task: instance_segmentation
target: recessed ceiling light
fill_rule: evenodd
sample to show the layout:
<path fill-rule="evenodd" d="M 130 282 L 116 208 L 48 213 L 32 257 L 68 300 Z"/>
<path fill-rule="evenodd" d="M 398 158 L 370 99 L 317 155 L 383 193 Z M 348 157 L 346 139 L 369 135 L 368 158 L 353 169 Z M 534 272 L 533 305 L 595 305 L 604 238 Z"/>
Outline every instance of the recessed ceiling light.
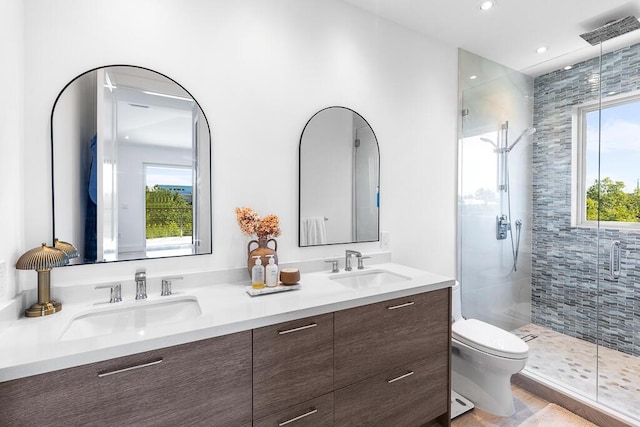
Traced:
<path fill-rule="evenodd" d="M 569 70 L 573 68 L 573 66 L 569 65 L 566 66 L 562 69 L 566 70 Z"/>
<path fill-rule="evenodd" d="M 546 46 L 542 46 L 538 48 L 537 47 L 536 52 L 540 54 L 545 52 L 547 51 L 547 47 Z"/>
<path fill-rule="evenodd" d="M 491 9 L 495 4 L 495 1 L 487 0 L 488 1 L 483 1 L 480 5 L 480 9 L 484 11 Z"/>
<path fill-rule="evenodd" d="M 477 78 L 477 76 L 475 75 L 473 75 L 469 77 L 472 81 L 473 80 Z"/>

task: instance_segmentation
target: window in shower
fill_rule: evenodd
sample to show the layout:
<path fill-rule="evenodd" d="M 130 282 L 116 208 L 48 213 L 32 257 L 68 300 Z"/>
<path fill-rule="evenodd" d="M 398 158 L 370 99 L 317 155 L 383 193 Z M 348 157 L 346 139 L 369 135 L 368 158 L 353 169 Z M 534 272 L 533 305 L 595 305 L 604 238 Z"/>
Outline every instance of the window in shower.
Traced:
<path fill-rule="evenodd" d="M 577 126 L 576 163 L 574 178 L 576 182 L 576 225 L 596 226 L 598 220 L 606 226 L 621 228 L 640 228 L 640 111 L 640 93 L 636 92 L 631 95 L 618 96 L 610 95 L 610 98 L 603 100 L 599 111 L 597 103 L 580 107 L 576 111 Z"/>

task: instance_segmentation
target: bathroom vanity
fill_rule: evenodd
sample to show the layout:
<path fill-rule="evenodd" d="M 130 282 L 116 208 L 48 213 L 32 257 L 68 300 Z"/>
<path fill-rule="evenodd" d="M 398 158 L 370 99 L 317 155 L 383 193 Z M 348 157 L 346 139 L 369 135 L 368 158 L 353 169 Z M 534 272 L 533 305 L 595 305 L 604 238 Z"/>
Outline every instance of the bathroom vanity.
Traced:
<path fill-rule="evenodd" d="M 138 331 L 51 344 L 49 355 L 29 356 L 27 361 L 8 366 L 10 358 L 2 356 L 0 368 L 0 420 L 20 425 L 37 420 L 38 425 L 179 425 L 260 426 L 449 425 L 450 279 L 390 263 L 383 267 L 406 279 L 398 283 L 352 288 L 339 283 L 326 273 L 303 274 L 302 290 L 252 298 L 243 293 L 243 284 L 223 284 L 181 291 L 195 296 L 201 307 L 214 306 L 223 313 L 206 312 L 180 326 L 144 329 L 145 340 Z M 0 335 L 3 340 L 34 326 L 22 318 Z M 38 320 L 68 324 L 79 315 L 77 311 L 65 317 Z M 84 364 L 94 356 L 103 360 Z M 146 351 L 136 351 L 146 346 L 156 347 Z M 18 353 L 27 349 L 18 342 Z M 379 267 L 367 269 L 374 275 Z M 61 325 L 57 337 L 67 327 Z"/>

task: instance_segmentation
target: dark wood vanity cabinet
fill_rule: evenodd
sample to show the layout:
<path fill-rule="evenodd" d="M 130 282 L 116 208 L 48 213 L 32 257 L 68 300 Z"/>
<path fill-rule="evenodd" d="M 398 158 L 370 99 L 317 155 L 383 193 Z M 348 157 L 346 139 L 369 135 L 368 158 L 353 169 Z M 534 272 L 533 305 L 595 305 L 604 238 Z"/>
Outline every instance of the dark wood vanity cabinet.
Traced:
<path fill-rule="evenodd" d="M 331 392 L 333 388 L 333 313 L 277 324 L 253 330 L 253 414 L 255 420 L 318 396 Z"/>
<path fill-rule="evenodd" d="M 160 426 L 193 425 L 247 427 L 401 426 L 406 427 L 434 424 L 450 425 L 449 400 L 450 288 L 430 292 L 301 319 L 247 331 L 0 383 L 0 425 L 81 426 L 111 425 Z"/>
<path fill-rule="evenodd" d="M 343 427 L 366 426 L 420 426 L 448 412 L 448 377 L 446 373 L 448 365 L 448 352 L 440 352 L 429 357 L 407 363 L 397 369 L 387 369 L 383 373 L 335 391 L 335 425 Z"/>
<path fill-rule="evenodd" d="M 239 333 L 143 353 L 11 381 L 0 383 L 0 419 L 4 425 L 37 425 L 41 426 L 100 425 L 170 426 L 183 425 L 232 426 L 250 426 L 252 421 L 251 396 L 251 331 Z"/>
<path fill-rule="evenodd" d="M 419 426 L 435 421 L 442 425 L 449 425 L 449 402 L 450 290 L 448 288 L 341 311 L 335 313 L 334 359 L 335 373 L 335 426 L 379 425 L 384 426 Z"/>
<path fill-rule="evenodd" d="M 280 427 L 284 426 L 297 427 L 330 427 L 334 426 L 334 393 L 330 393 L 296 405 L 271 415 L 258 419 L 253 423 L 253 427 Z"/>
<path fill-rule="evenodd" d="M 331 314 L 271 326 L 254 330 L 254 426 L 264 427 L 291 426 L 399 426 L 408 427 L 434 424 L 449 425 L 449 403 L 450 289 L 438 290 L 340 311 Z M 314 397 L 322 399 L 323 405 L 318 405 L 315 399 L 303 401 Z M 282 331 L 296 331 L 281 336 Z M 332 418 L 327 414 L 332 409 Z"/>
<path fill-rule="evenodd" d="M 436 291 L 424 293 L 335 312 L 335 388 L 340 388 L 406 363 L 424 358 L 432 354 L 448 350 L 449 342 L 449 295 L 448 288 Z"/>

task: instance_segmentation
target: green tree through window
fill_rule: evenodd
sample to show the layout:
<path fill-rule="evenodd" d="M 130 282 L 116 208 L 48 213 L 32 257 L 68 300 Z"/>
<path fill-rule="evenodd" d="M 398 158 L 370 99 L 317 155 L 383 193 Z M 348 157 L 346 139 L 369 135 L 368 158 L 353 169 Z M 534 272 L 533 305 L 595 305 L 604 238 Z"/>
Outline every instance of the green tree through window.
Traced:
<path fill-rule="evenodd" d="M 625 185 L 623 181 L 613 181 L 610 177 L 606 177 L 599 181 L 597 180 L 587 191 L 586 205 L 587 211 L 587 220 L 597 221 L 640 222 L 640 188 L 631 193 L 623 192 Z"/>
<path fill-rule="evenodd" d="M 177 191 L 161 188 L 157 185 L 151 188 L 146 187 L 146 239 L 169 237 L 183 237 L 192 235 L 192 205 L 185 200 Z"/>

